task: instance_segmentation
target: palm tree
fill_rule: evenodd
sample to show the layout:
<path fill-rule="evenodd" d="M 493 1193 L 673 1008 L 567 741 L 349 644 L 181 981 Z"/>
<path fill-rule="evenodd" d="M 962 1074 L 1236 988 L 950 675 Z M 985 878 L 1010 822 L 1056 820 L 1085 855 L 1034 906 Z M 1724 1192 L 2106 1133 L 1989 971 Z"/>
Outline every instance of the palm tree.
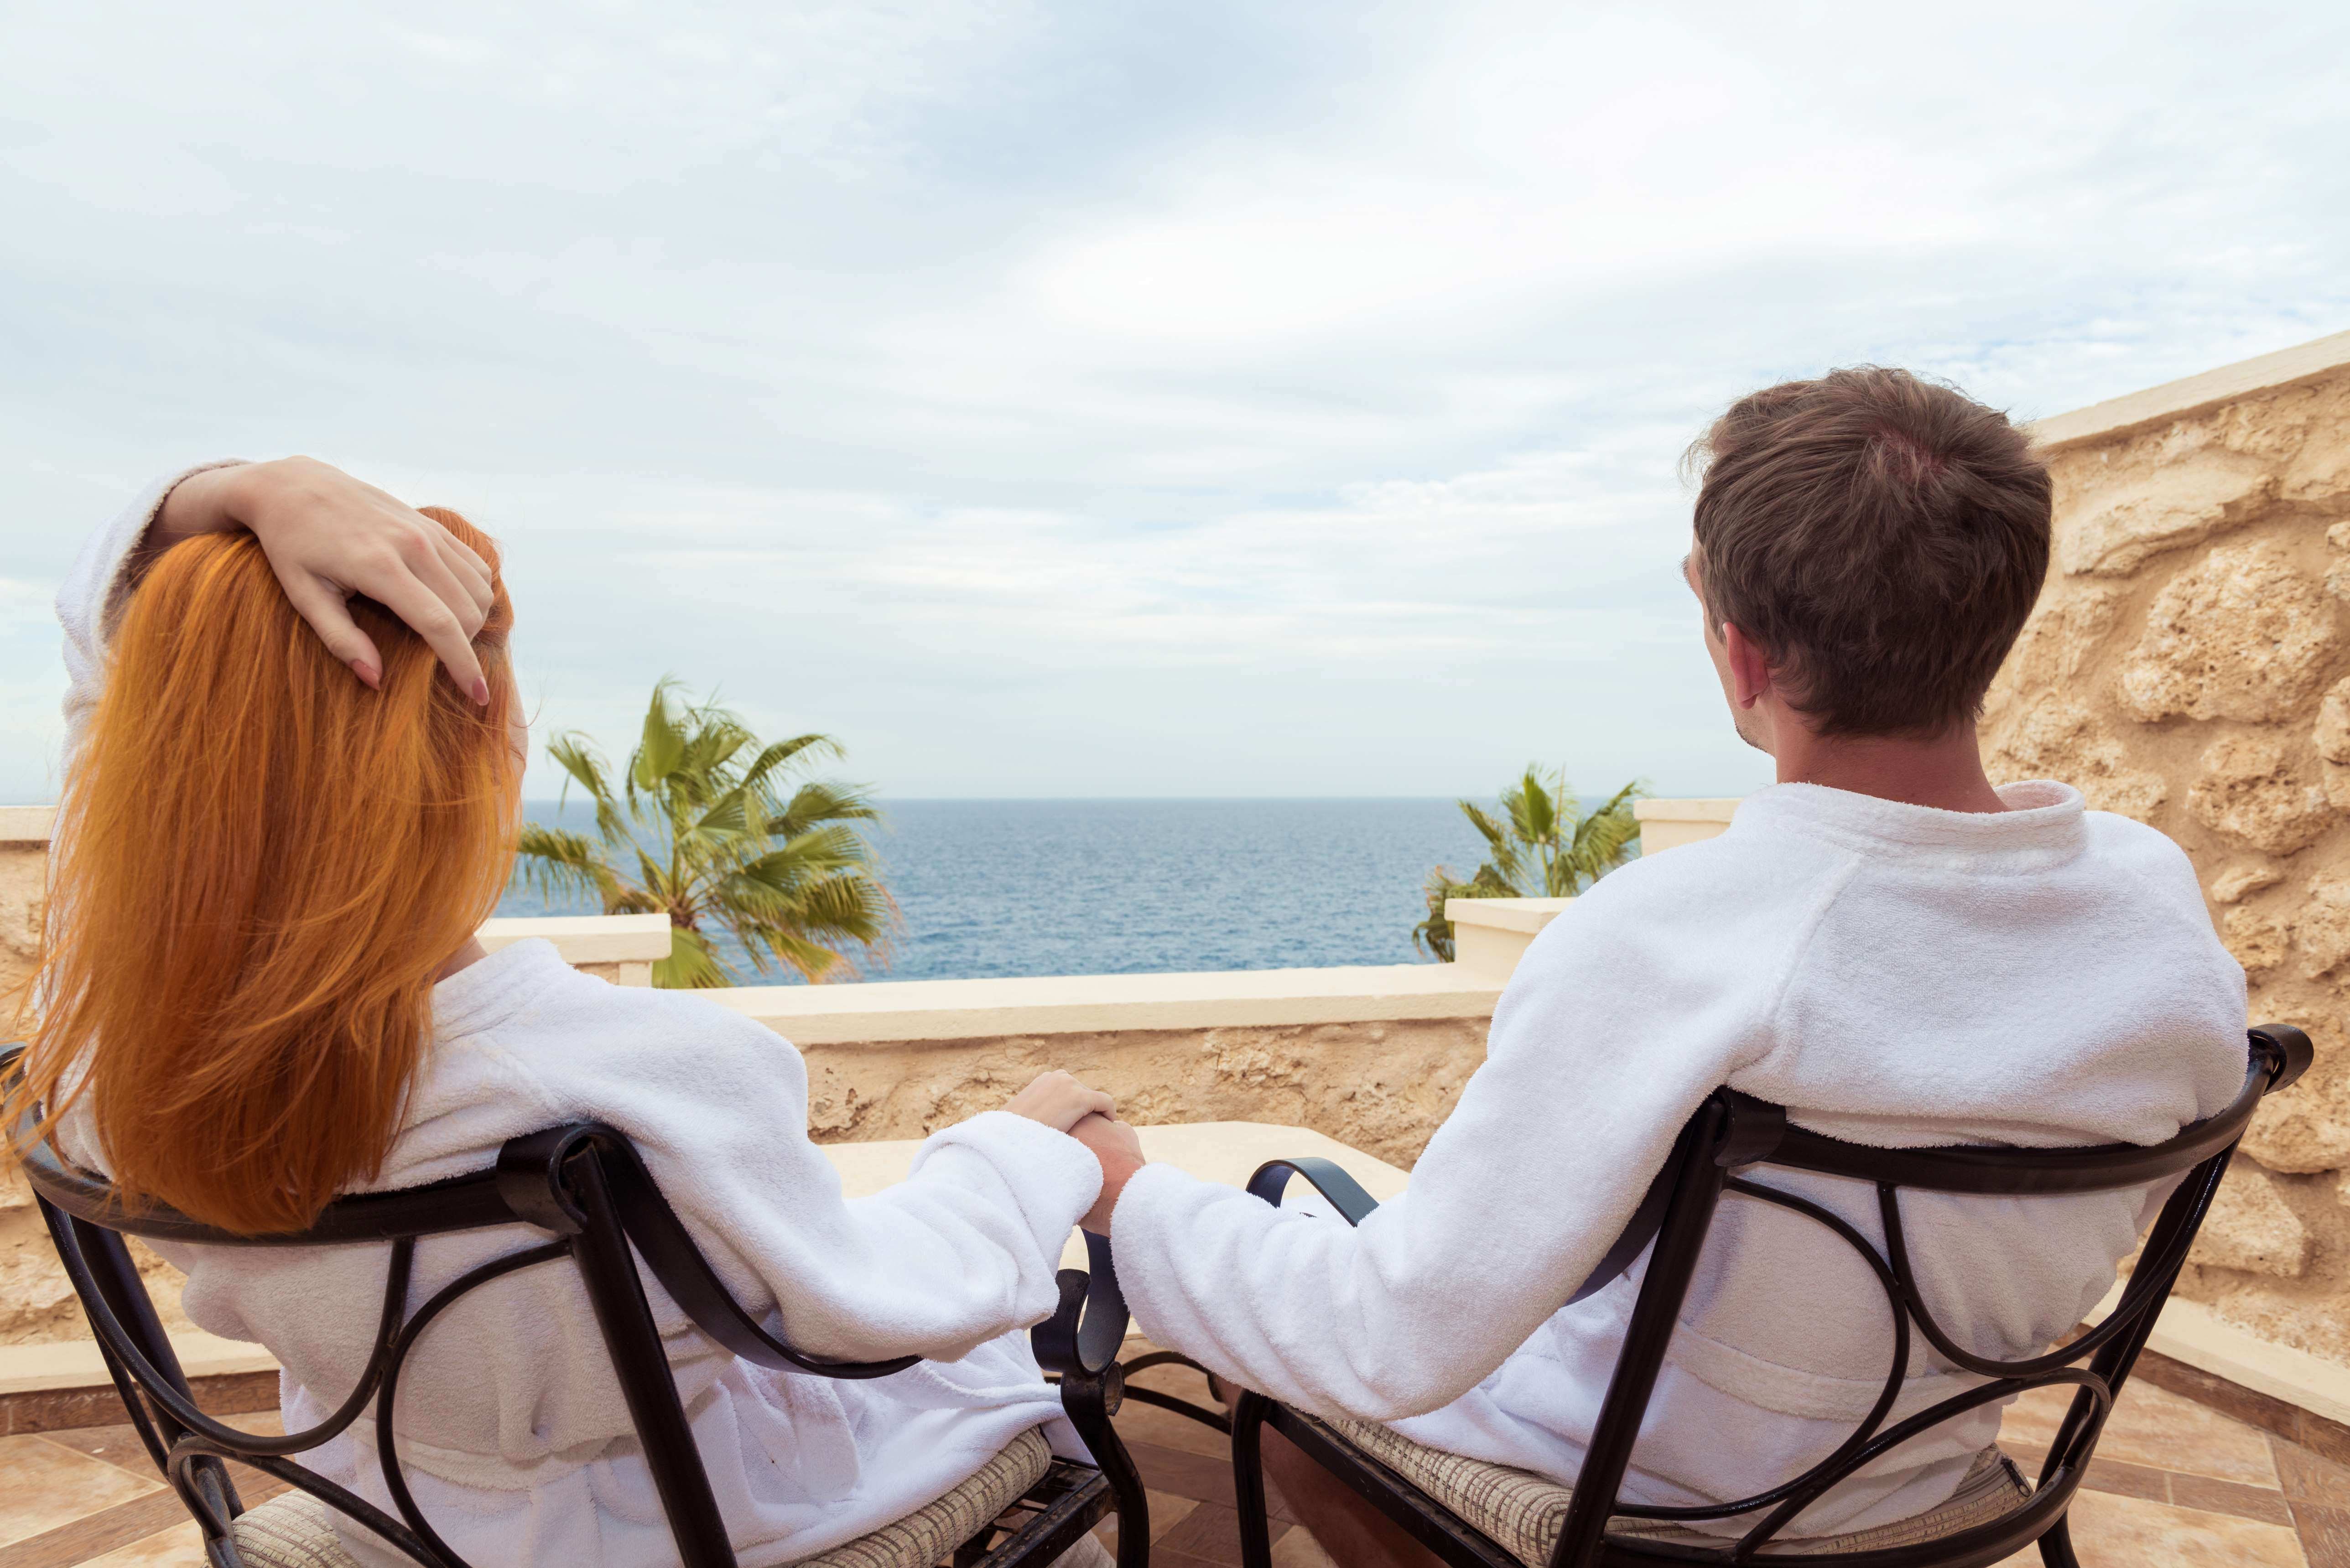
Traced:
<path fill-rule="evenodd" d="M 1458 802 L 1461 810 L 1489 846 L 1489 857 L 1467 881 L 1457 880 L 1446 866 L 1433 868 L 1422 886 L 1429 915 L 1413 929 L 1415 946 L 1450 962 L 1454 957 L 1452 924 L 1443 916 L 1446 899 L 1459 898 L 1572 897 L 1626 862 L 1640 830 L 1631 805 L 1647 792 L 1639 780 L 1627 784 L 1598 809 L 1586 814 L 1561 774 L 1530 763 L 1522 778 L 1500 794 L 1498 815 L 1468 799 Z"/>
<path fill-rule="evenodd" d="M 829 737 L 812 733 L 763 746 L 737 715 L 714 704 L 680 701 L 675 681 L 665 677 L 654 689 L 641 733 L 616 794 L 605 758 L 589 739 L 570 731 L 556 736 L 546 752 L 567 773 L 564 798 L 576 782 L 596 805 L 595 836 L 530 823 L 522 829 L 517 874 L 549 895 L 586 893 L 597 898 L 606 914 L 661 912 L 671 920 L 671 954 L 653 966 L 653 983 L 664 987 L 714 987 L 734 983 L 713 949 L 712 930 L 730 932 L 763 976 L 778 961 L 815 982 L 853 971 L 850 949 L 872 954 L 895 919 L 895 907 L 878 874 L 872 849 L 854 825 L 879 817 L 861 787 L 805 778 L 785 794 L 790 775 L 842 749 Z"/>

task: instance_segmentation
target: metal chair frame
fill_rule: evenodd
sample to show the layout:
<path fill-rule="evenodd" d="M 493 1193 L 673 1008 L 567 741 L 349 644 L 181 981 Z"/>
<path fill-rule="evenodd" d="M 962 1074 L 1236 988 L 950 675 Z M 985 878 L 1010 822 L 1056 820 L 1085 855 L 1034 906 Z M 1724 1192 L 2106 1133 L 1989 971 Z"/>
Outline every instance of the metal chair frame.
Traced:
<path fill-rule="evenodd" d="M 455 1302 L 506 1273 L 567 1260 L 583 1282 L 684 1568 L 734 1568 L 737 1560 L 678 1393 L 631 1248 L 694 1326 L 733 1355 L 762 1366 L 848 1380 L 886 1377 L 917 1364 L 916 1355 L 860 1364 L 809 1356 L 773 1335 L 737 1304 L 666 1201 L 627 1137 L 597 1122 L 564 1125 L 507 1141 L 492 1169 L 417 1188 L 338 1199 L 300 1234 L 245 1236 L 220 1231 L 164 1208 L 127 1209 L 109 1184 L 66 1163 L 48 1144 L 27 1145 L 30 1121 L 16 1127 L 25 1168 L 60 1261 L 87 1314 L 107 1367 L 148 1453 L 201 1527 L 211 1568 L 245 1568 L 230 1533 L 243 1508 L 224 1460 L 234 1459 L 322 1501 L 427 1568 L 471 1568 L 416 1507 L 398 1455 L 394 1410 L 402 1368 L 418 1338 Z M 123 1237 L 227 1247 L 390 1245 L 373 1350 L 358 1383 L 339 1407 L 309 1429 L 276 1437 L 243 1432 L 200 1410 Z M 1118 1568 L 1148 1568 L 1148 1505 L 1139 1475 L 1110 1425 L 1124 1386 L 1118 1355 L 1128 1321 L 1105 1240 L 1088 1235 L 1090 1271 L 1061 1270 L 1056 1312 L 1030 1332 L 1037 1360 L 1057 1376 L 1063 1409 L 1097 1459 L 1093 1467 L 1056 1459 L 992 1545 L 993 1524 L 955 1551 L 955 1568 L 1020 1568 L 1049 1563 L 1111 1512 L 1118 1519 Z M 551 1234 L 461 1274 L 411 1313 L 409 1309 L 415 1243 L 423 1238 L 515 1223 Z M 289 1458 L 349 1429 L 373 1403 L 375 1449 L 396 1518 Z M 0 1053 L 0 1076 L 14 1081 L 22 1047 Z"/>
<path fill-rule="evenodd" d="M 1790 1568 L 1985 1568 L 2036 1542 L 2048 1568 L 2078 1568 L 2067 1534 L 2066 1515 L 2112 1407 L 2153 1329 L 2238 1142 L 2263 1096 L 2291 1085 L 2313 1060 L 2308 1036 L 2287 1024 L 2251 1029 L 2246 1080 L 2232 1104 L 2162 1144 L 2041 1150 L 1965 1147 L 1891 1150 L 1844 1143 L 1791 1126 L 1784 1108 L 1721 1088 L 1694 1112 L 1627 1227 L 1570 1301 L 1595 1293 L 1653 1248 L 1550 1568 L 1633 1568 L 1659 1563 L 1748 1564 L 1795 1516 L 1859 1469 L 1942 1421 L 2040 1386 L 2076 1388 L 2030 1497 L 2000 1520 L 1915 1545 L 1833 1554 L 1776 1548 L 1762 1561 Z M 1800 1474 L 1756 1495 L 1701 1508 L 1621 1502 L 1621 1482 L 1716 1209 L 1725 1194 L 1782 1207 L 1826 1227 L 1866 1260 L 1885 1293 L 1895 1331 L 1891 1364 L 1875 1407 L 1835 1452 Z M 2146 1185 L 2184 1174 L 2152 1228 L 2114 1312 L 2061 1348 L 2020 1361 L 1995 1361 L 1963 1349 L 1934 1317 L 1918 1287 L 1904 1232 L 1898 1189 L 2007 1196 L 2079 1194 Z M 1271 1426 L 1454 1568 L 1523 1568 L 1515 1556 L 1331 1428 L 1262 1394 L 1242 1393 L 1228 1424 L 1189 1411 L 1231 1431 L 1244 1568 L 1270 1568 L 1269 1530 L 1261 1459 L 1262 1428 Z M 1752 1177 L 1769 1165 L 1873 1183 L 1887 1243 L 1882 1255 L 1843 1218 Z M 1908 1366 L 1912 1322 L 1941 1359 L 1990 1381 L 1884 1428 Z M 1293 1175 L 1306 1179 L 1354 1225 L 1378 1205 L 1329 1161 L 1302 1158 L 1263 1165 L 1248 1184 L 1252 1194 L 1277 1206 Z M 1721 1520 L 1768 1510 L 1758 1523 L 1720 1547 L 1607 1533 L 1610 1517 L 1682 1521 Z"/>

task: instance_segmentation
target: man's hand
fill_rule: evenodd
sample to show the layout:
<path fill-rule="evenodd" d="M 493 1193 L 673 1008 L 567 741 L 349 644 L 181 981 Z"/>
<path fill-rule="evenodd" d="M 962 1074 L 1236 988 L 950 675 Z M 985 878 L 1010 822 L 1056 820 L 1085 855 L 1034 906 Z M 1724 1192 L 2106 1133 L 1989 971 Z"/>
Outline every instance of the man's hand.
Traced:
<path fill-rule="evenodd" d="M 1085 1118 L 1071 1129 L 1071 1135 L 1093 1152 L 1102 1167 L 1104 1179 L 1100 1194 L 1092 1209 L 1080 1220 L 1081 1228 L 1106 1236 L 1110 1234 L 1112 1214 L 1128 1181 L 1146 1162 L 1139 1141 L 1132 1126 L 1098 1115 Z"/>
<path fill-rule="evenodd" d="M 315 459 L 296 457 L 200 472 L 172 488 L 149 531 L 145 551 L 151 556 L 195 535 L 244 527 L 259 541 L 291 605 L 333 653 L 371 689 L 380 683 L 382 656 L 348 614 L 347 599 L 360 594 L 381 604 L 426 640 L 462 690 L 485 706 L 491 692 L 472 645 L 493 603 L 490 568 L 444 528 L 390 495 Z"/>
<path fill-rule="evenodd" d="M 1040 1075 L 1006 1103 L 1004 1109 L 1066 1133 L 1088 1116 L 1112 1116 L 1116 1112 L 1115 1101 L 1109 1095 L 1091 1088 L 1068 1073 L 1055 1070 Z"/>

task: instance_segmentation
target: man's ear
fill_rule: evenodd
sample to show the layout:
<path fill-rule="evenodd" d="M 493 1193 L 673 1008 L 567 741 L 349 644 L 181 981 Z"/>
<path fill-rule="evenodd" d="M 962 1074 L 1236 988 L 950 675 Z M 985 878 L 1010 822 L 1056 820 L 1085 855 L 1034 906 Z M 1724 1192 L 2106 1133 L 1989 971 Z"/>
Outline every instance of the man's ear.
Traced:
<path fill-rule="evenodd" d="M 1733 700 L 1740 708 L 1751 708 L 1773 689 L 1771 659 L 1764 649 L 1733 623 L 1724 622 L 1720 630 L 1731 678 Z"/>

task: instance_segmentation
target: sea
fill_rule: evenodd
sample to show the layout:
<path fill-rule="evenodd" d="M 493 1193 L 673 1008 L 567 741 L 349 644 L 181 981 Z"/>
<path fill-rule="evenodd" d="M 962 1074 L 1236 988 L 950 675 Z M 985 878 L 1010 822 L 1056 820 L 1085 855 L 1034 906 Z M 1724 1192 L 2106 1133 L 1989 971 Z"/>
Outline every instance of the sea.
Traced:
<path fill-rule="evenodd" d="M 1482 858 L 1483 845 L 1451 799 L 906 800 L 884 803 L 885 820 L 870 835 L 900 919 L 885 953 L 860 967 L 865 981 L 1217 971 L 1434 961 L 1414 949 L 1410 931 L 1426 914 L 1421 882 L 1440 863 L 1465 879 Z M 551 903 L 518 886 L 501 905 L 500 914 L 592 913 L 593 904 Z M 577 799 L 530 805 L 533 819 L 586 831 L 593 814 Z M 743 983 L 794 983 L 789 973 L 756 974 L 738 950 L 729 959 Z"/>

